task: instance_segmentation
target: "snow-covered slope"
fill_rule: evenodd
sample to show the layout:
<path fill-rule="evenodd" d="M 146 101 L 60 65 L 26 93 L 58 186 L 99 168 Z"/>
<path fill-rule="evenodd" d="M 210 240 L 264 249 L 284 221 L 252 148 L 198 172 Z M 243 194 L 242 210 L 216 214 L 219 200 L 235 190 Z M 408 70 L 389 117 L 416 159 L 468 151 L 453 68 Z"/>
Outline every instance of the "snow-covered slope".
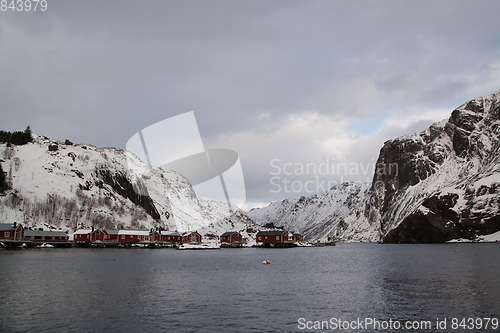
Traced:
<path fill-rule="evenodd" d="M 67 144 L 33 134 L 34 142 L 23 145 L 14 145 L 0 144 L 0 162 L 12 189 L 0 197 L 0 220 L 5 221 L 15 221 L 23 223 L 29 227 L 51 227 L 66 230 L 71 234 L 76 229 L 83 226 L 92 226 L 106 228 L 144 228 L 161 227 L 165 229 L 182 231 L 197 230 L 208 237 L 232 230 L 243 232 L 244 237 L 251 239 L 256 227 L 246 215 L 234 205 L 230 210 L 226 203 L 198 199 L 190 183 L 182 176 L 176 172 L 152 167 L 144 163 L 134 155 L 120 149 Z"/>
<path fill-rule="evenodd" d="M 476 99 L 462 105 L 453 111 L 450 118 L 437 123 L 422 132 L 405 136 L 385 143 L 380 152 L 371 188 L 367 192 L 351 191 L 347 185 L 310 197 L 304 197 L 299 200 L 288 199 L 248 213 L 256 222 L 263 225 L 270 223 L 300 232 L 313 239 L 328 238 L 340 241 L 381 241 L 389 243 L 413 242 L 443 242 L 458 238 L 473 240 L 500 230 L 500 92 Z"/>

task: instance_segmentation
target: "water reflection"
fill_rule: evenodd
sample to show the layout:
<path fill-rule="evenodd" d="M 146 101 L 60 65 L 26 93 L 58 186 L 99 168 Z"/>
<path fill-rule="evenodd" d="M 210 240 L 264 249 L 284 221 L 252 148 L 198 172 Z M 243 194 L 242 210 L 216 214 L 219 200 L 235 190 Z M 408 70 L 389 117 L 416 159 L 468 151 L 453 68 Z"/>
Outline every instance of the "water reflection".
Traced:
<path fill-rule="evenodd" d="M 368 318 L 407 320 L 433 320 L 437 318 L 498 316 L 500 312 L 500 249 L 498 244 L 389 245 L 369 244 L 340 244 L 330 248 L 262 249 L 232 249 L 212 251 L 195 251 L 120 249 L 55 249 L 0 252 L 0 331 L 80 331 L 84 330 L 124 332 L 135 331 L 165 332 L 188 331 L 213 332 L 296 331 L 298 319 L 316 320 Z M 263 259 L 269 259 L 272 265 L 262 265 Z"/>

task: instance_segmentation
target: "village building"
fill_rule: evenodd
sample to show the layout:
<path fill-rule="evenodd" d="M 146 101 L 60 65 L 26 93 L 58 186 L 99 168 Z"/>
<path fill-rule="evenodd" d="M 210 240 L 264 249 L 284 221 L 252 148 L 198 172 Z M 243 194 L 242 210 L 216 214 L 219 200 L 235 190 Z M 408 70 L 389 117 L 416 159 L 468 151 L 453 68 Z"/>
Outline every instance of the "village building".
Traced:
<path fill-rule="evenodd" d="M 183 243 L 187 243 L 200 244 L 201 242 L 202 236 L 196 231 L 192 232 L 184 232 L 182 235 L 182 241 Z"/>
<path fill-rule="evenodd" d="M 182 243 L 182 235 L 180 232 L 176 231 L 160 231 L 161 240 L 162 242 L 171 243 Z"/>
<path fill-rule="evenodd" d="M 11 246 L 15 246 L 23 242 L 24 238 L 24 229 L 22 225 L 16 222 L 12 223 L 0 223 L 0 242 L 4 243 L 4 245 L 9 247 Z"/>
<path fill-rule="evenodd" d="M 295 242 L 299 242 L 303 241 L 303 236 L 298 233 L 294 233 L 290 236 L 290 240 Z"/>
<path fill-rule="evenodd" d="M 161 232 L 153 229 L 151 229 L 150 234 L 150 241 L 156 243 L 158 243 L 162 241 L 162 237 Z"/>
<path fill-rule="evenodd" d="M 73 241 L 78 244 L 86 243 L 90 243 L 90 235 L 92 232 L 92 230 L 90 229 L 78 229 L 80 230 L 76 230 L 73 235 Z"/>
<path fill-rule="evenodd" d="M 288 233 L 283 230 L 272 230 L 270 231 L 259 231 L 256 235 L 256 242 L 262 244 L 262 246 L 271 246 L 282 247 L 287 246 L 293 243 L 289 241 Z"/>
<path fill-rule="evenodd" d="M 123 229 L 118 231 L 118 242 L 121 243 L 139 243 L 150 242 L 150 231 L 148 230 L 127 230 Z"/>
<path fill-rule="evenodd" d="M 97 229 L 91 228 L 93 229 L 91 233 L 90 234 L 90 241 L 93 243 L 102 243 L 109 240 L 109 234 L 104 230 Z"/>
<path fill-rule="evenodd" d="M 102 244 L 111 242 L 111 236 L 109 230 L 103 230 L 96 228 L 92 227 L 91 229 L 80 229 L 76 231 L 73 236 L 73 241 L 77 244 Z"/>
<path fill-rule="evenodd" d="M 73 235 L 73 241 L 78 244 L 93 243 L 100 242 L 102 243 L 104 237 L 103 232 L 99 229 L 94 229 L 93 227 L 90 229 L 80 229 L 76 231 Z"/>
<path fill-rule="evenodd" d="M 156 243 L 161 241 L 161 236 L 159 232 L 152 230 L 127 230 L 123 229 L 117 230 L 105 229 L 107 230 L 96 229 L 92 227 L 91 229 L 80 229 L 75 232 L 73 238 L 74 242 L 81 245 L 90 244 L 106 246 L 116 246 L 120 244 L 131 244 L 138 243 L 147 244 Z"/>
<path fill-rule="evenodd" d="M 103 231 L 107 233 L 108 238 L 106 241 L 106 243 L 118 243 L 118 240 L 119 230 L 113 230 L 107 229 Z"/>
<path fill-rule="evenodd" d="M 59 231 L 30 230 L 24 230 L 24 238 L 25 242 L 30 243 L 33 245 L 40 245 L 44 243 L 54 245 L 66 245 L 70 244 L 69 241 L 69 236 L 65 232 Z"/>
<path fill-rule="evenodd" d="M 224 232 L 219 238 L 221 243 L 228 243 L 232 244 L 237 243 L 242 243 L 243 239 L 242 235 L 238 232 L 234 231 Z"/>

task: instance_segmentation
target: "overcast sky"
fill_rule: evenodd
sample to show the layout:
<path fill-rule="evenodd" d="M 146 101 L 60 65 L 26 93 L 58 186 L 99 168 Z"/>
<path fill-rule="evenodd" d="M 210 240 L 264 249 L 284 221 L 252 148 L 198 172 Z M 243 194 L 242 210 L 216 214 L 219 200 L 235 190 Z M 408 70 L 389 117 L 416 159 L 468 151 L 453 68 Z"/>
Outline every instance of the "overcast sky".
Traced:
<path fill-rule="evenodd" d="M 324 181 L 365 180 L 372 177 L 362 170 L 375 162 L 384 141 L 425 129 L 432 123 L 448 117 L 453 109 L 470 99 L 500 91 L 500 1 L 205 1 L 90 1 L 49 0 L 46 12 L 0 12 L 0 128 L 6 130 L 22 130 L 29 124 L 35 133 L 60 140 L 69 139 L 76 143 L 124 148 L 129 138 L 142 129 L 167 118 L 190 111 L 194 112 L 205 148 L 230 148 L 239 154 L 246 184 L 247 204 L 252 205 L 323 191 Z M 322 162 L 330 164 L 330 170 L 314 171 Z M 309 174 L 300 175 L 299 166 L 310 166 Z M 333 172 L 342 162 L 349 167 L 347 171 Z M 286 190 L 286 180 L 295 186 Z"/>

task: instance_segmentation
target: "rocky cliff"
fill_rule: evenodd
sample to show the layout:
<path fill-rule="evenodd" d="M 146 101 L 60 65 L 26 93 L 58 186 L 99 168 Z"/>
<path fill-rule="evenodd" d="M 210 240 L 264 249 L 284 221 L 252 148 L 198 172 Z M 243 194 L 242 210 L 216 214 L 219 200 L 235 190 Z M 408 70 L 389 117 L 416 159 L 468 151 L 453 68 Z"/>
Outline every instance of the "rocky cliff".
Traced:
<path fill-rule="evenodd" d="M 353 192 L 346 203 L 337 204 L 345 199 L 345 192 L 334 189 L 296 202 L 290 199 L 250 213 L 251 217 L 261 224 L 270 223 L 301 231 L 311 238 L 326 238 L 342 241 L 381 241 L 387 243 L 414 243 L 443 242 L 459 238 L 474 240 L 480 236 L 494 233 L 500 229 L 500 92 L 472 100 L 455 109 L 448 120 L 444 120 L 419 133 L 408 135 L 385 142 L 380 152 L 372 184 L 369 190 Z M 303 225 L 296 226 L 299 220 Z"/>
<path fill-rule="evenodd" d="M 475 99 L 455 109 L 448 120 L 433 125 L 425 131 L 386 142 L 380 153 L 377 164 L 397 166 L 396 172 L 375 174 L 371 196 L 375 208 L 379 213 L 382 241 L 388 243 L 442 242 L 458 238 L 474 239 L 479 236 L 494 233 L 500 229 L 500 92 L 495 94 Z"/>

